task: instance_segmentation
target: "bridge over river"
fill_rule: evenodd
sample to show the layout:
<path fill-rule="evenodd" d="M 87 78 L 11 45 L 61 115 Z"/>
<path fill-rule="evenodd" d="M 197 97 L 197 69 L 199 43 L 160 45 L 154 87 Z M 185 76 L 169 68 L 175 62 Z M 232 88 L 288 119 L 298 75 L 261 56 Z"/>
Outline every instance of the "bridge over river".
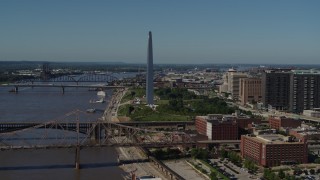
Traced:
<path fill-rule="evenodd" d="M 101 89 L 123 89 L 126 87 L 124 86 L 117 86 L 99 85 L 79 85 L 61 84 L 3 84 L 5 85 L 0 85 L 2 87 L 13 87 L 12 92 L 18 93 L 19 89 L 19 88 L 24 87 L 32 87 L 30 88 L 39 87 L 41 88 L 46 87 L 50 87 L 61 88 L 61 92 L 64 93 L 66 88 L 78 88 Z"/>
<path fill-rule="evenodd" d="M 86 122 L 79 121 L 77 118 L 73 120 L 56 120 L 43 123 L 37 122 L 4 122 L 0 123 L 0 150 L 27 149 L 40 149 L 63 148 L 71 148 L 75 149 L 75 167 L 80 168 L 80 151 L 82 148 L 111 146 L 118 147 L 124 147 L 133 146 L 150 148 L 153 147 L 175 147 L 179 146 L 184 147 L 192 147 L 197 145 L 198 143 L 203 144 L 203 142 L 197 142 L 196 138 L 196 134 L 187 133 L 185 130 L 189 129 L 194 125 L 194 121 L 157 122 L 124 122 L 120 123 L 108 122 L 100 119 L 96 121 Z M 170 130 L 175 129 L 174 131 L 164 131 L 154 130 L 157 127 L 169 127 Z M 67 115 L 78 115 L 80 111 L 75 111 Z M 220 141 L 218 142 L 208 142 L 211 143 L 222 144 L 224 142 Z M 238 143 L 236 142 L 226 142 L 227 143 Z"/>
<path fill-rule="evenodd" d="M 139 123 L 135 124 L 131 122 L 130 123 L 121 123 L 107 122 L 100 119 L 96 121 L 88 122 L 83 122 L 77 119 L 71 120 L 61 119 L 43 123 L 35 122 L 23 122 L 25 123 L 14 122 L 0 123 L 0 150 L 25 149 L 33 149 L 68 148 L 74 148 L 76 151 L 75 163 L 76 161 L 76 168 L 79 168 L 80 151 L 82 148 L 93 147 L 103 147 L 107 146 L 126 147 L 130 146 L 149 147 L 155 147 L 194 146 L 196 143 L 192 136 L 182 131 L 160 131 L 144 128 L 139 128 Z M 185 124 L 189 124 L 189 122 L 178 122 L 180 124 L 167 122 L 168 123 L 154 123 L 155 126 L 163 125 L 171 126 L 175 124 L 180 126 Z M 69 116 L 72 114 L 78 116 L 79 111 L 76 111 L 67 115 Z M 145 126 L 151 124 L 143 124 Z"/>
<path fill-rule="evenodd" d="M 134 73 L 123 74 L 115 73 L 104 74 L 88 73 L 82 73 L 84 74 L 72 75 L 56 75 L 52 77 L 42 78 L 25 79 L 14 83 L 0 85 L 0 87 L 10 87 L 14 88 L 10 91 L 16 93 L 19 91 L 19 87 L 56 87 L 61 88 L 63 94 L 65 89 L 69 87 L 82 88 L 99 88 L 103 89 L 114 88 L 124 88 L 124 86 L 118 86 L 122 82 L 126 81 L 126 78 L 134 77 Z M 100 83 L 100 85 L 93 85 L 93 83 Z"/>

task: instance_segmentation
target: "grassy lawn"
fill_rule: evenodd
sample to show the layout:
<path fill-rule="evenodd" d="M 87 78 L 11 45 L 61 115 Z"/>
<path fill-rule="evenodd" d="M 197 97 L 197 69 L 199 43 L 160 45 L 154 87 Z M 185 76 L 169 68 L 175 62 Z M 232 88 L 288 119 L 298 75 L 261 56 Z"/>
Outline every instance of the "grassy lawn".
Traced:
<path fill-rule="evenodd" d="M 160 89 L 155 91 L 155 95 L 163 98 L 154 102 L 157 106 L 155 110 L 151 109 L 152 108 L 146 106 L 144 100 L 138 105 L 133 104 L 120 106 L 118 113 L 119 116 L 125 116 L 130 117 L 134 121 L 187 121 L 192 119 L 192 116 L 212 113 L 225 114 L 230 114 L 230 112 L 234 112 L 234 109 L 227 106 L 226 102 L 218 98 L 209 99 L 202 96 L 198 96 L 191 94 L 185 90 L 177 89 L 170 89 Z M 141 99 L 145 94 L 145 88 L 130 88 L 122 99 L 121 103 L 127 102 L 137 97 Z"/>
<path fill-rule="evenodd" d="M 139 88 L 135 88 L 133 89 L 129 89 L 122 99 L 121 102 L 122 103 L 126 102 L 130 100 L 132 100 L 136 97 L 142 98 L 145 94 L 145 89 Z"/>
<path fill-rule="evenodd" d="M 133 120 L 138 121 L 188 121 L 192 119 L 188 116 L 184 116 L 174 115 L 159 113 L 154 113 L 156 114 L 152 114 L 147 116 L 141 116 L 133 118 Z"/>
<path fill-rule="evenodd" d="M 130 105 L 128 104 L 124 105 L 123 105 L 119 107 L 118 112 L 118 116 L 126 116 L 128 112 L 129 108 Z"/>
<path fill-rule="evenodd" d="M 120 106 L 118 111 L 118 115 L 121 116 L 126 116 L 130 117 L 133 121 L 187 121 L 191 120 L 191 117 L 187 115 L 183 115 L 169 114 L 165 112 L 163 112 L 153 111 L 151 108 L 144 105 L 135 105 L 125 104 L 127 105 Z M 135 110 L 130 114 L 129 113 L 129 106 L 134 107 Z"/>
<path fill-rule="evenodd" d="M 169 102 L 169 100 L 160 100 L 156 101 L 157 106 L 158 105 L 163 104 L 168 104 Z"/>
<path fill-rule="evenodd" d="M 204 100 L 202 99 L 194 99 L 190 100 L 184 100 L 185 103 L 195 102 L 200 101 L 200 102 Z"/>

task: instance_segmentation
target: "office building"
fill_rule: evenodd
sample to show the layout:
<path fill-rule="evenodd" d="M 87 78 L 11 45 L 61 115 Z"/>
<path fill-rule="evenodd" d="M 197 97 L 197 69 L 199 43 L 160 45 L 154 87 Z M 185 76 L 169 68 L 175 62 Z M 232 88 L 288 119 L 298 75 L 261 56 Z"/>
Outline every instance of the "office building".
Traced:
<path fill-rule="evenodd" d="M 309 140 L 313 141 L 317 141 L 320 140 L 320 133 L 316 127 L 308 126 L 309 125 L 304 125 L 304 126 L 296 128 L 290 129 L 289 131 L 289 135 L 296 137 L 299 140 L 303 142 L 307 142 Z"/>
<path fill-rule="evenodd" d="M 270 128 L 271 128 L 279 130 L 281 128 L 296 128 L 300 126 L 301 126 L 301 120 L 299 119 L 290 118 L 283 116 L 270 116 L 268 120 L 269 122 Z"/>
<path fill-rule="evenodd" d="M 275 69 L 271 70 L 265 70 L 262 75 L 262 101 L 265 107 L 266 107 L 278 110 L 289 110 L 290 87 L 290 79 L 291 73 L 290 69 Z"/>
<path fill-rule="evenodd" d="M 246 78 L 249 76 L 245 73 L 241 72 L 236 72 L 236 71 L 232 69 L 228 71 L 228 92 L 231 93 L 232 97 L 236 99 L 240 98 L 239 97 L 240 81 L 241 78 Z"/>
<path fill-rule="evenodd" d="M 310 70 L 293 70 L 290 79 L 291 86 L 290 91 L 290 98 L 289 107 L 291 112 L 296 113 L 302 113 L 304 109 L 305 110 L 309 110 L 320 107 L 320 71 Z"/>
<path fill-rule="evenodd" d="M 240 79 L 240 83 L 239 100 L 240 100 L 242 105 L 244 105 L 247 103 L 254 103 L 261 102 L 262 98 L 262 94 L 261 85 L 262 82 L 260 78 L 242 78 Z"/>
<path fill-rule="evenodd" d="M 284 136 L 277 134 L 264 134 L 256 136 L 249 135 L 245 135 L 241 136 L 241 142 L 240 146 L 241 156 L 244 158 L 249 159 L 261 166 L 268 167 L 278 166 L 284 164 L 308 163 L 308 153 L 307 144 L 304 142 L 293 142 L 289 136 Z"/>
<path fill-rule="evenodd" d="M 261 124 L 261 119 L 257 118 L 252 118 L 248 116 L 237 116 L 235 119 L 237 123 L 239 129 L 246 129 L 250 128 L 250 124 L 252 128 L 252 124 L 253 125 Z"/>
<path fill-rule="evenodd" d="M 306 116 L 320 118 L 320 108 L 314 108 L 311 110 L 305 110 L 303 111 L 303 115 Z"/>
<path fill-rule="evenodd" d="M 195 125 L 197 130 L 199 134 L 205 135 L 211 140 L 234 140 L 238 139 L 238 127 L 234 116 L 230 116 L 218 114 L 211 114 L 207 116 L 196 116 Z"/>
<path fill-rule="evenodd" d="M 224 73 L 226 74 L 223 74 L 222 80 L 223 78 L 223 85 L 222 83 L 219 87 L 219 93 L 227 93 L 228 91 L 228 73 Z"/>

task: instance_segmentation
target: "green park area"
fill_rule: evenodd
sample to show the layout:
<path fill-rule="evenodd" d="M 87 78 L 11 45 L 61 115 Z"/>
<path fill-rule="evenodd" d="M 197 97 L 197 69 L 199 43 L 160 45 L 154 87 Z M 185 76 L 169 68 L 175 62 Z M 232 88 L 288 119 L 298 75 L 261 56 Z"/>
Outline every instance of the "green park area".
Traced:
<path fill-rule="evenodd" d="M 208 96 L 198 95 L 185 89 L 173 88 L 163 88 L 154 90 L 155 96 L 155 107 L 151 108 L 146 105 L 144 95 L 145 97 L 145 89 L 140 88 L 135 88 L 128 91 L 121 101 L 121 104 L 118 112 L 118 116 L 123 116 L 130 117 L 131 120 L 136 121 L 185 121 L 192 120 L 195 116 L 211 114 L 230 114 L 234 112 L 236 108 L 229 107 L 225 101 L 217 97 L 213 98 L 209 98 Z"/>

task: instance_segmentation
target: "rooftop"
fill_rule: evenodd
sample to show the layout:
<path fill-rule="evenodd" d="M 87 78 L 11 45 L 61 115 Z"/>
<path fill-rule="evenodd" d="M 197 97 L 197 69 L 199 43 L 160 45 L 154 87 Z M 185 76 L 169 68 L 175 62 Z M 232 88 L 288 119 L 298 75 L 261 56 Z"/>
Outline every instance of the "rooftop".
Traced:
<path fill-rule="evenodd" d="M 208 122 L 233 122 L 231 121 L 235 120 L 236 116 L 230 115 L 214 114 L 209 114 L 206 116 L 196 116 L 203 119 L 207 121 Z"/>
<path fill-rule="evenodd" d="M 264 135 L 259 135 L 255 137 L 252 137 L 256 140 L 261 142 L 265 144 L 284 144 L 291 143 L 289 144 L 296 143 L 302 143 L 300 142 L 289 142 L 290 138 L 290 136 L 285 136 L 278 134 L 262 134 Z"/>
<path fill-rule="evenodd" d="M 278 142 L 283 143 L 286 139 L 286 137 L 282 135 L 278 134 L 262 134 L 264 135 L 260 135 L 256 137 L 264 141 L 269 142 Z"/>
<path fill-rule="evenodd" d="M 312 75 L 319 74 L 320 76 L 320 71 L 311 69 L 312 70 L 293 70 L 291 71 L 295 74 L 308 74 Z"/>

